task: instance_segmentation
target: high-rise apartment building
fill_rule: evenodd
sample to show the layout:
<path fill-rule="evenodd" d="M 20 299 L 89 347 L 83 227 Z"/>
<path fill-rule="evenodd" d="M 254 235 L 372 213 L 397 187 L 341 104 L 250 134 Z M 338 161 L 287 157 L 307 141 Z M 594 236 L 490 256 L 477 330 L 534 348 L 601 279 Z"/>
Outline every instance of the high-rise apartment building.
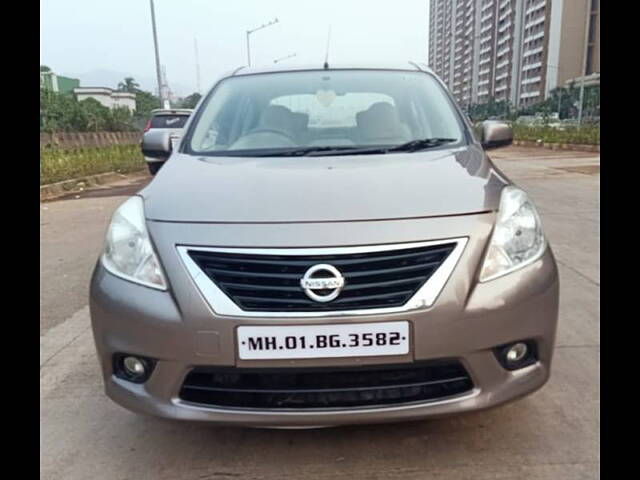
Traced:
<path fill-rule="evenodd" d="M 599 0 L 430 0 L 429 64 L 448 86 L 457 100 L 463 105 L 486 102 L 491 98 L 508 101 L 520 107 L 544 100 L 555 87 L 564 85 L 566 80 L 583 76 L 583 67 L 587 74 L 599 71 Z"/>

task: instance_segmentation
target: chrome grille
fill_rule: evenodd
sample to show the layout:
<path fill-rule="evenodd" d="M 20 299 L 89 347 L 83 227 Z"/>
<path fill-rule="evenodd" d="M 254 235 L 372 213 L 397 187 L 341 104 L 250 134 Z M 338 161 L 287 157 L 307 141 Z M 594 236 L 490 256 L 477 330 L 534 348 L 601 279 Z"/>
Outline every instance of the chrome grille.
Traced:
<path fill-rule="evenodd" d="M 188 249 L 188 255 L 216 286 L 244 311 L 274 312 L 278 311 L 309 312 L 383 308 L 402 306 L 428 281 L 456 247 L 456 242 L 452 242 L 411 248 L 358 253 L 319 255 L 280 255 L 224 252 L 194 249 Z M 337 299 L 324 303 L 317 302 L 307 297 L 299 282 L 308 268 L 318 264 L 329 264 L 337 268 L 345 278 L 345 284 Z"/>

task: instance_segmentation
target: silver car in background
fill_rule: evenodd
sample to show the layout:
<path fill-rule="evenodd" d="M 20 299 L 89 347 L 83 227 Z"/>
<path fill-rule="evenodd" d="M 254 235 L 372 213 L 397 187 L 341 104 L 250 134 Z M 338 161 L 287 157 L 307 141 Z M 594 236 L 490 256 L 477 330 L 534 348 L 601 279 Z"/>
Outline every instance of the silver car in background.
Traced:
<path fill-rule="evenodd" d="M 144 138 L 150 130 L 153 132 L 160 131 L 168 133 L 173 143 L 177 142 L 182 135 L 182 131 L 193 111 L 192 109 L 156 109 L 151 111 L 151 116 L 146 125 L 143 132 L 143 137 L 140 146 L 144 146 Z M 155 175 L 164 163 L 164 159 L 154 156 L 154 152 L 145 152 L 143 148 L 143 154 L 147 163 L 150 174 Z"/>
<path fill-rule="evenodd" d="M 511 127 L 495 120 L 481 125 L 479 137 L 442 82 L 425 66 L 410 63 L 383 67 L 361 66 L 241 68 L 221 78 L 198 105 L 178 145 L 172 145 L 168 132 L 150 130 L 145 136 L 144 149 L 167 163 L 149 185 L 117 209 L 108 228 L 105 249 L 93 272 L 90 297 L 92 326 L 107 396 L 132 411 L 179 419 L 268 427 L 302 427 L 414 420 L 493 407 L 529 394 L 549 380 L 557 325 L 559 289 L 557 266 L 531 198 L 497 169 L 484 151 L 512 143 Z"/>

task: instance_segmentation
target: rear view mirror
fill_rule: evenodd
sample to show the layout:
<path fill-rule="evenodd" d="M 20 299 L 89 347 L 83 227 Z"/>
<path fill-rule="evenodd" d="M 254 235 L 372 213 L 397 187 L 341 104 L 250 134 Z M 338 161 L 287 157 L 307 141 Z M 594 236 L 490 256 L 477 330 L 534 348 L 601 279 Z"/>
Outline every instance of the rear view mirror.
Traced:
<path fill-rule="evenodd" d="M 493 149 L 507 146 L 512 144 L 513 140 L 513 132 L 511 126 L 505 122 L 495 121 L 484 121 L 481 126 L 481 143 L 484 149 Z"/>
<path fill-rule="evenodd" d="M 157 159 L 165 162 L 171 154 L 173 143 L 171 132 L 163 129 L 157 129 L 155 130 L 150 130 L 143 135 L 142 144 L 142 151 L 144 156 Z"/>

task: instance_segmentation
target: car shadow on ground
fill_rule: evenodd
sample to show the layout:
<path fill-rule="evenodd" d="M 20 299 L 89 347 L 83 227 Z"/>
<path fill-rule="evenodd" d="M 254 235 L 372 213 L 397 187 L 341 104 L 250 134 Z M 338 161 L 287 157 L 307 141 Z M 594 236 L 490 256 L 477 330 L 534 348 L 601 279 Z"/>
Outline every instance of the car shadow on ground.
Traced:
<path fill-rule="evenodd" d="M 509 454 L 524 455 L 529 448 L 540 448 L 548 442 L 548 437 L 531 422 L 540 413 L 529 397 L 516 402 L 482 411 L 435 419 L 408 422 L 307 429 L 273 429 L 215 426 L 204 423 L 183 422 L 139 416 L 131 418 L 131 430 L 137 437 L 144 431 L 146 438 L 171 440 L 171 456 L 187 455 L 193 468 L 206 469 L 206 465 L 220 465 L 220 461 L 230 466 L 237 466 L 247 472 L 259 471 L 262 467 L 267 471 L 307 466 L 320 470 L 331 465 L 335 468 L 348 465 L 366 469 L 379 464 L 382 469 L 412 468 L 423 469 L 431 465 L 446 465 L 459 461 L 460 455 L 465 455 L 465 463 L 476 461 L 482 463 L 490 456 L 495 460 L 508 459 Z"/>

